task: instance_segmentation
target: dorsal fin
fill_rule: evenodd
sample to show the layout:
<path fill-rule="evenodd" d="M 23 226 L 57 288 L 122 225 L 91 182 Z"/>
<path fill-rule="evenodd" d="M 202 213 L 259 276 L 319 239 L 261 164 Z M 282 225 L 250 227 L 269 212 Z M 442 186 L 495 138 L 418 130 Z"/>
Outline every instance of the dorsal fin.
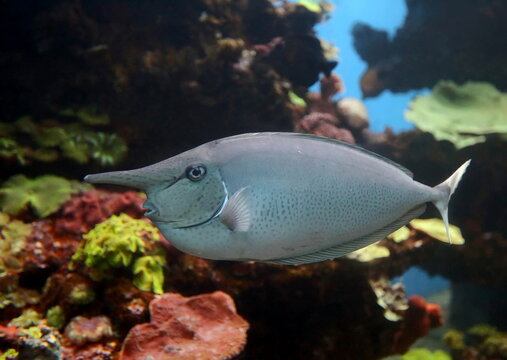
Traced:
<path fill-rule="evenodd" d="M 276 264 L 295 265 L 322 261 L 332 259 L 346 255 L 356 250 L 383 239 L 388 235 L 418 216 L 424 212 L 426 208 L 426 203 L 411 210 L 395 221 L 376 231 L 361 238 L 352 240 L 346 243 L 335 246 L 312 253 L 294 257 L 270 260 L 264 261 L 266 262 Z"/>
<path fill-rule="evenodd" d="M 216 143 L 222 142 L 230 140 L 234 140 L 256 136 L 271 136 L 278 135 L 276 136 L 298 137 L 311 139 L 315 141 L 320 141 L 332 144 L 338 146 L 342 146 L 362 153 L 387 163 L 400 170 L 406 174 L 411 178 L 413 178 L 413 173 L 409 170 L 401 165 L 387 158 L 358 146 L 349 144 L 344 142 L 329 138 L 325 137 L 308 134 L 299 133 L 281 132 L 262 132 L 258 133 L 247 133 L 217 140 Z"/>

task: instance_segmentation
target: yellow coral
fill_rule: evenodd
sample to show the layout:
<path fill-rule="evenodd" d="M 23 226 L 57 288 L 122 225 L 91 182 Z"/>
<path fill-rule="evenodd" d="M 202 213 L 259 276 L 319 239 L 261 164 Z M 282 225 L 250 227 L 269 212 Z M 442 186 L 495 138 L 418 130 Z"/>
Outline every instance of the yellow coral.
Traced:
<path fill-rule="evenodd" d="M 445 226 L 444 222 L 440 219 L 436 218 L 430 219 L 415 219 L 410 222 L 411 227 L 428 235 L 433 238 L 447 243 L 448 239 L 446 233 Z M 457 226 L 451 225 L 450 224 L 449 228 L 452 244 L 461 245 L 465 243 L 465 241 L 460 230 Z"/>

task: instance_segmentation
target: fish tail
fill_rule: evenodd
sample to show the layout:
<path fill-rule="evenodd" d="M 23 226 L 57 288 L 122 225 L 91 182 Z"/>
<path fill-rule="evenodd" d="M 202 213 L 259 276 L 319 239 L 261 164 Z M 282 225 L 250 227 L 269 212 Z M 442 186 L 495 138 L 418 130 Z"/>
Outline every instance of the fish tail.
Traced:
<path fill-rule="evenodd" d="M 448 213 L 448 207 L 449 201 L 471 161 L 472 160 L 468 160 L 462 165 L 446 180 L 433 188 L 437 191 L 437 195 L 433 202 L 436 207 L 439 211 L 444 222 L 449 243 L 453 244 L 452 243 L 449 230 Z"/>

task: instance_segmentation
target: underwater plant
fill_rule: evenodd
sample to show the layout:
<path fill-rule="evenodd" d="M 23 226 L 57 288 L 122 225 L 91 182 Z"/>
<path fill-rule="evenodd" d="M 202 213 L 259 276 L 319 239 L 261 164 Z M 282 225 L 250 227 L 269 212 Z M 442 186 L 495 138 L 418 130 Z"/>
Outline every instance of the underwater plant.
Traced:
<path fill-rule="evenodd" d="M 438 140 L 447 140 L 454 144 L 458 149 L 486 141 L 486 134 L 507 134 L 507 93 L 500 92 L 491 84 L 484 82 L 468 82 L 462 85 L 458 85 L 450 81 L 441 81 L 434 86 L 431 94 L 416 97 L 410 104 L 410 109 L 405 112 L 406 119 L 414 124 L 417 128 L 430 133 Z"/>
<path fill-rule="evenodd" d="M 89 274 L 95 281 L 107 277 L 107 271 L 117 268 L 130 268 L 134 275 L 134 284 L 141 289 L 158 293 L 163 293 L 162 287 L 164 278 L 163 269 L 165 262 L 163 250 L 154 244 L 160 240 L 160 234 L 154 226 L 141 219 L 135 219 L 126 214 L 122 213 L 118 215 L 114 215 L 97 225 L 87 233 L 83 235 L 85 241 L 77 250 L 71 259 L 77 263 L 82 263 L 92 269 Z"/>
<path fill-rule="evenodd" d="M 29 179 L 24 175 L 21 174 L 13 176 L 3 183 L 0 188 L 0 209 L 7 214 L 16 216 L 29 207 L 37 217 L 43 218 L 57 211 L 63 203 L 70 199 L 72 194 L 81 190 L 89 189 L 90 185 L 68 180 L 59 176 L 49 175 L 40 176 L 33 179 Z"/>

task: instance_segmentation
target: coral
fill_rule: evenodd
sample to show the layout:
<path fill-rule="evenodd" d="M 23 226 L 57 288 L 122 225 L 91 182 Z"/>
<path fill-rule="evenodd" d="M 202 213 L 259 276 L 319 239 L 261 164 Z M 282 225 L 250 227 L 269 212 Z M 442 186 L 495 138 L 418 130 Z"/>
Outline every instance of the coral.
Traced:
<path fill-rule="evenodd" d="M 86 343 L 92 343 L 101 341 L 103 339 L 113 336 L 112 326 L 108 317 L 104 316 L 99 316 L 88 318 L 81 316 L 77 316 L 72 319 L 66 327 L 64 333 L 67 338 L 74 344 L 78 345 L 82 345 Z"/>
<path fill-rule="evenodd" d="M 0 189 L 0 208 L 5 212 L 11 215 L 18 215 L 29 206 L 37 216 L 43 218 L 57 211 L 65 201 L 69 199 L 72 193 L 76 191 L 71 182 L 61 177 L 50 175 L 45 175 L 32 179 L 27 178 L 25 175 L 15 175 L 3 183 Z"/>
<path fill-rule="evenodd" d="M 385 318 L 390 321 L 398 321 L 402 319 L 405 311 L 409 308 L 406 300 L 404 287 L 402 283 L 398 283 L 391 285 L 387 278 L 381 278 L 377 280 L 370 280 L 370 285 L 374 292 L 377 299 L 377 303 L 383 310 Z"/>
<path fill-rule="evenodd" d="M 19 353 L 14 349 L 8 349 L 2 354 L 0 354 L 0 360 L 16 360 L 18 357 Z"/>
<path fill-rule="evenodd" d="M 145 209 L 141 206 L 145 198 L 138 193 L 132 191 L 128 191 L 120 193 L 112 192 L 108 192 L 101 190 L 94 189 L 76 194 L 62 206 L 62 212 L 55 223 L 56 231 L 64 233 L 83 234 L 87 232 L 97 224 L 104 221 L 112 215 L 117 215 L 120 213 L 125 213 L 134 218 L 140 218 L 144 213 Z"/>
<path fill-rule="evenodd" d="M 95 293 L 93 289 L 87 282 L 82 282 L 75 285 L 71 290 L 68 296 L 70 304 L 85 305 L 91 303 L 95 298 Z"/>
<path fill-rule="evenodd" d="M 123 139 L 116 134 L 107 134 L 99 131 L 94 138 L 90 138 L 90 157 L 102 166 L 111 166 L 121 161 L 127 152 L 127 144 Z"/>
<path fill-rule="evenodd" d="M 0 289 L 0 310 L 4 310 L 9 307 L 22 308 L 28 305 L 33 305 L 39 302 L 40 298 L 40 294 L 36 290 L 23 288 L 19 286 L 16 278 L 12 283 L 5 286 L 3 283 Z"/>
<path fill-rule="evenodd" d="M 402 227 L 389 235 L 388 234 L 388 238 L 392 239 L 393 241 L 398 243 L 404 241 L 408 239 L 410 235 L 410 230 L 408 227 L 404 226 Z"/>
<path fill-rule="evenodd" d="M 312 112 L 301 119 L 298 123 L 296 127 L 297 130 L 313 134 L 319 136 L 323 136 L 352 144 L 356 143 L 350 131 L 346 129 L 337 127 L 338 119 L 332 115 L 325 113 Z"/>
<path fill-rule="evenodd" d="M 142 254 L 146 249 L 148 241 L 158 241 L 160 237 L 157 229 L 143 220 L 134 219 L 124 213 L 119 215 L 114 215 L 105 221 L 97 225 L 91 230 L 83 236 L 85 242 L 77 251 L 73 258 L 74 261 L 80 261 L 84 262 L 86 266 L 97 268 L 101 270 L 106 270 L 117 267 L 126 267 L 130 266 L 134 256 Z"/>
<path fill-rule="evenodd" d="M 64 311 L 61 306 L 57 305 L 56 305 L 47 310 L 46 315 L 47 324 L 52 327 L 59 329 L 63 328 L 63 327 L 65 323 L 65 315 Z"/>
<path fill-rule="evenodd" d="M 363 102 L 358 99 L 349 97 L 341 98 L 336 104 L 337 112 L 339 118 L 343 121 L 344 125 L 348 128 L 354 133 L 358 133 L 367 128 L 370 126 L 367 110 Z"/>
<path fill-rule="evenodd" d="M 26 239 L 32 230 L 31 224 L 26 224 L 21 221 L 15 219 L 11 220 L 7 214 L 0 212 L 0 277 L 4 276 L 9 270 L 19 270 L 22 266 L 22 252 L 26 243 Z"/>
<path fill-rule="evenodd" d="M 477 359 L 485 359 L 489 360 L 502 359 L 507 359 L 507 333 L 500 332 L 495 328 L 489 325 L 483 324 L 479 324 L 468 329 L 466 336 L 461 332 L 454 330 L 450 330 L 445 334 L 443 339 L 451 349 L 454 358 L 464 358 L 472 360 Z"/>
<path fill-rule="evenodd" d="M 430 330 L 443 324 L 442 313 L 440 307 L 435 304 L 427 303 L 421 296 L 413 295 L 408 299 L 408 308 L 405 317 L 404 327 L 402 328 L 395 334 L 393 348 L 397 352 L 406 352 L 411 344 L 420 337 L 426 335 Z"/>
<path fill-rule="evenodd" d="M 32 161 L 53 162 L 64 158 L 71 159 L 79 163 L 86 163 L 93 160 L 102 166 L 113 165 L 120 161 L 127 152 L 127 146 L 124 140 L 116 134 L 110 134 L 99 131 L 95 131 L 87 125 L 105 125 L 109 120 L 108 116 L 104 114 L 95 116 L 86 110 L 81 110 L 75 113 L 69 110 L 59 112 L 63 115 L 76 117 L 82 122 L 68 123 L 63 123 L 50 119 L 45 119 L 36 121 L 30 116 L 22 117 L 12 124 L 0 123 L 0 157 L 7 159 L 13 159 L 22 165 L 26 165 Z"/>
<path fill-rule="evenodd" d="M 157 229 L 144 220 L 133 218 L 123 213 L 119 215 L 114 215 L 96 226 L 82 237 L 86 240 L 78 249 L 73 257 L 73 261 L 83 263 L 92 269 L 89 273 L 91 277 L 97 280 L 107 276 L 106 271 L 115 268 L 131 268 L 134 275 L 134 285 L 144 290 L 150 290 L 156 293 L 163 293 L 164 274 L 163 269 L 165 265 L 164 251 L 157 243 L 160 239 L 160 235 Z"/>
<path fill-rule="evenodd" d="M 405 112 L 405 117 L 420 129 L 429 132 L 438 140 L 447 140 L 453 143 L 458 149 L 486 141 L 486 135 L 495 133 L 507 134 L 507 93 L 501 93 L 492 84 L 476 82 L 467 82 L 461 86 L 449 81 L 440 81 L 432 90 L 432 94 L 418 96 L 410 104 L 410 109 Z"/>
<path fill-rule="evenodd" d="M 131 329 L 122 347 L 120 360 L 138 359 L 142 356 L 160 360 L 170 357 L 175 360 L 192 359 L 228 359 L 241 351 L 246 343 L 246 332 L 249 326 L 247 322 L 237 314 L 233 300 L 223 292 L 214 292 L 214 293 L 195 296 L 186 298 L 178 294 L 164 294 L 150 302 L 151 323 L 137 325 Z"/>
<path fill-rule="evenodd" d="M 39 326 L 30 328 L 22 331 L 18 331 L 15 335 L 15 339 L 16 349 L 19 353 L 19 359 L 33 359 L 56 360 L 61 359 L 61 337 L 57 330 L 40 323 Z"/>
<path fill-rule="evenodd" d="M 423 348 L 411 348 L 408 352 L 401 356 L 401 360 L 452 360 L 451 356 L 445 352 L 441 350 L 437 350 L 433 352 L 427 349 Z"/>
<path fill-rule="evenodd" d="M 347 255 L 347 258 L 353 259 L 362 262 L 369 262 L 380 258 L 389 257 L 390 253 L 389 249 L 385 247 L 375 243 L 353 252 Z"/>
<path fill-rule="evenodd" d="M 12 326 L 20 328 L 28 328 L 35 325 L 38 325 L 42 317 L 38 312 L 32 309 L 26 309 L 22 314 L 22 315 L 16 318 L 11 320 L 8 325 L 8 326 Z"/>
<path fill-rule="evenodd" d="M 84 123 L 88 125 L 106 125 L 110 124 L 110 119 L 108 114 L 102 112 L 95 106 L 87 106 L 76 110 L 72 109 L 66 109 L 59 111 L 59 114 L 64 116 L 75 117 Z"/>
<path fill-rule="evenodd" d="M 164 273 L 163 271 L 166 264 L 164 253 L 160 254 L 140 257 L 133 263 L 132 271 L 134 275 L 133 284 L 141 290 L 151 291 L 157 294 L 163 294 Z"/>
<path fill-rule="evenodd" d="M 415 219 L 410 222 L 411 227 L 416 230 L 424 233 L 435 239 L 448 243 L 449 239 L 448 239 L 444 222 L 440 219 L 436 218 L 432 218 L 430 219 Z M 449 229 L 452 244 L 461 245 L 465 243 L 465 240 L 462 235 L 461 230 L 457 226 L 450 224 Z"/>

